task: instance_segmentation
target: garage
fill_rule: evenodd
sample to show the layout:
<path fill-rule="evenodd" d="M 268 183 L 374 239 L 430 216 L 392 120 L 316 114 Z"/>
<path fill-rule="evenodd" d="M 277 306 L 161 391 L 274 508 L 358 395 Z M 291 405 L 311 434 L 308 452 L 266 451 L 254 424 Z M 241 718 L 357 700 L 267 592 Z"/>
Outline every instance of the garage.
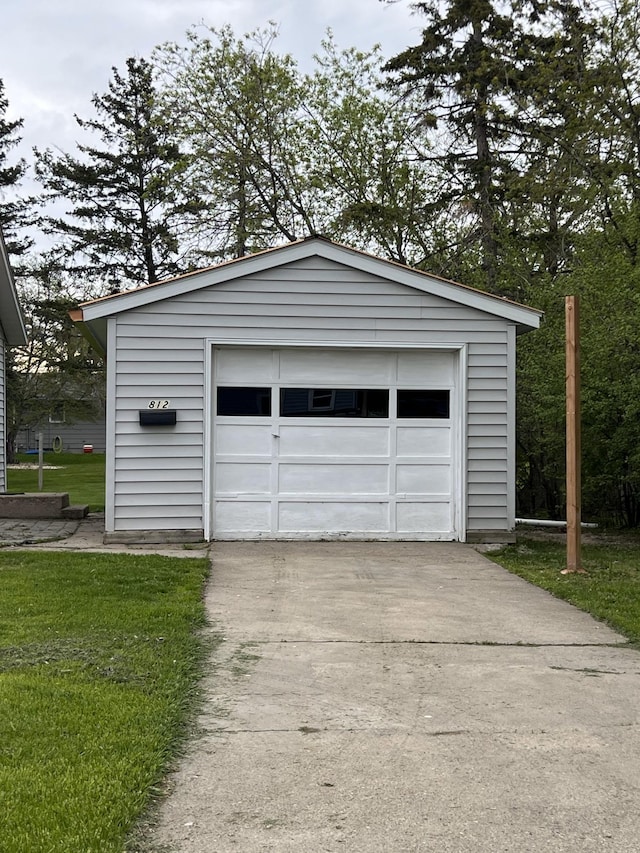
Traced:
<path fill-rule="evenodd" d="M 540 311 L 314 236 L 167 280 L 88 302 L 72 312 L 73 319 L 107 363 L 107 458 L 105 542 L 241 539 L 383 539 L 504 541 L 515 527 L 516 363 L 517 336 L 539 327 Z"/>
<path fill-rule="evenodd" d="M 391 351 L 300 348 L 218 348 L 214 350 L 215 400 L 216 409 L 213 429 L 214 491 L 212 528 L 214 538 L 295 538 L 316 537 L 457 539 L 454 490 L 456 401 L 454 380 L 456 357 L 451 351 Z"/>

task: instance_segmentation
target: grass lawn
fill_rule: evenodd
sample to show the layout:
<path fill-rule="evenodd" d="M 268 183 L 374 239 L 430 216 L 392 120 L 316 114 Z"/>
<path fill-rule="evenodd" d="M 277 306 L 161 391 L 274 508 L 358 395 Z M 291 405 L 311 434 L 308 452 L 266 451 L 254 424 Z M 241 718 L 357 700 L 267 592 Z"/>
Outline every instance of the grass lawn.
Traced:
<path fill-rule="evenodd" d="M 44 456 L 45 465 L 60 466 L 53 469 L 44 469 L 43 474 L 43 490 L 49 492 L 69 492 L 70 504 L 88 504 L 91 511 L 103 511 L 105 504 L 105 454 L 53 453 L 48 451 Z M 38 470 L 9 468 L 7 474 L 9 492 L 38 492 Z M 38 459 L 37 455 L 19 454 L 18 461 L 22 464 L 26 463 L 37 466 Z"/>
<path fill-rule="evenodd" d="M 517 544 L 487 556 L 514 573 L 566 600 L 611 626 L 626 636 L 635 644 L 640 644 L 640 544 L 632 541 L 582 545 L 582 564 L 588 575 L 563 575 L 559 573 L 566 565 L 566 549 L 563 542 L 544 542 L 523 538 Z"/>
<path fill-rule="evenodd" d="M 0 552 L 0 850 L 4 853 L 122 853 L 126 839 L 175 753 L 196 697 L 195 685 L 204 660 L 205 644 L 196 631 L 205 622 L 201 591 L 208 569 L 208 560 L 139 555 L 16 552 Z"/>

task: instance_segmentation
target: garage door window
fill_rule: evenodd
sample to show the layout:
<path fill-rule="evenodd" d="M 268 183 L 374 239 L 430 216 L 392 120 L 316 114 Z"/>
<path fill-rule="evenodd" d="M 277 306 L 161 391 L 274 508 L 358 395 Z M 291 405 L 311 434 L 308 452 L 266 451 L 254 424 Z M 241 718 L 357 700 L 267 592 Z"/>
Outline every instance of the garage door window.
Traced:
<path fill-rule="evenodd" d="M 384 418 L 389 418 L 389 391 L 374 389 L 322 389 L 300 388 L 282 388 L 280 395 L 280 414 L 284 417 Z"/>
<path fill-rule="evenodd" d="M 448 390 L 397 390 L 397 413 L 399 418 L 446 419 L 450 418 L 450 403 Z"/>
<path fill-rule="evenodd" d="M 258 387 L 217 387 L 217 415 L 222 416 L 271 416 L 271 389 Z"/>

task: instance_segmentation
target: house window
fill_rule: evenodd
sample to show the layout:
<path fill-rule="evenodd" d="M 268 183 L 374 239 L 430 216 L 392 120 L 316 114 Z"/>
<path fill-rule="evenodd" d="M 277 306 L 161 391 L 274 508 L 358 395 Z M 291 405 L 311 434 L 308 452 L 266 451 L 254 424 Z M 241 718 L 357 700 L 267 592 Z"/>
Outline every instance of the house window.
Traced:
<path fill-rule="evenodd" d="M 397 418 L 447 419 L 450 417 L 450 390 L 397 390 Z"/>
<path fill-rule="evenodd" d="M 65 423 L 65 413 L 63 404 L 59 404 L 53 408 L 49 414 L 48 421 L 52 424 L 56 424 Z"/>
<path fill-rule="evenodd" d="M 217 414 L 221 416 L 271 416 L 271 389 L 259 387 L 217 387 Z"/>
<path fill-rule="evenodd" d="M 321 389 L 299 388 L 282 388 L 280 394 L 280 416 L 285 417 L 380 418 L 387 418 L 389 414 L 389 391 L 374 389 Z"/>

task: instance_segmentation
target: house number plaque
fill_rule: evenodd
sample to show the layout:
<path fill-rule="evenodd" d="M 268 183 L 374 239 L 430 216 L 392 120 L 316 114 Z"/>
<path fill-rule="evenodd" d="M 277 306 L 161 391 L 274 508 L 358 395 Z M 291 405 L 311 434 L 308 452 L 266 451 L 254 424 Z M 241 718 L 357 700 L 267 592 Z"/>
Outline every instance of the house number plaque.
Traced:
<path fill-rule="evenodd" d="M 155 399 L 149 401 L 148 405 L 148 409 L 157 410 L 168 409 L 170 405 L 170 400 L 166 399 Z"/>

